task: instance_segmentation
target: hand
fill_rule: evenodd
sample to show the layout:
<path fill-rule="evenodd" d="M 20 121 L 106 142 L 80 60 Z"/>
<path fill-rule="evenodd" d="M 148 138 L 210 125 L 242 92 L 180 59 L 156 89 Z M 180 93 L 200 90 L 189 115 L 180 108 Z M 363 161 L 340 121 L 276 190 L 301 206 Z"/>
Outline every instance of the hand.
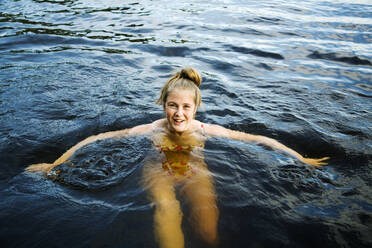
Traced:
<path fill-rule="evenodd" d="M 322 157 L 324 158 L 316 159 L 309 158 L 305 158 L 299 159 L 303 162 L 309 165 L 316 166 L 318 167 L 323 165 L 327 165 L 328 163 L 323 161 L 330 159 L 329 158 L 331 157 Z"/>
<path fill-rule="evenodd" d="M 47 173 L 55 167 L 55 165 L 53 164 L 45 163 L 41 163 L 39 164 L 35 164 L 31 165 L 26 168 L 26 171 L 34 172 L 43 171 L 45 173 Z"/>

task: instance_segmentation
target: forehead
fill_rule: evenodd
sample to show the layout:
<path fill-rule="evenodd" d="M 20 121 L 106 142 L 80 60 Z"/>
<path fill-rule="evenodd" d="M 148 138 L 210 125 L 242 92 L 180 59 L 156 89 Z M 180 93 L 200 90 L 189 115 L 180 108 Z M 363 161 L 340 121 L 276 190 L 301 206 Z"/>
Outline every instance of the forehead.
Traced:
<path fill-rule="evenodd" d="M 195 95 L 194 91 L 189 89 L 175 89 L 168 93 L 167 102 L 173 101 L 171 102 L 186 103 L 194 103 Z"/>

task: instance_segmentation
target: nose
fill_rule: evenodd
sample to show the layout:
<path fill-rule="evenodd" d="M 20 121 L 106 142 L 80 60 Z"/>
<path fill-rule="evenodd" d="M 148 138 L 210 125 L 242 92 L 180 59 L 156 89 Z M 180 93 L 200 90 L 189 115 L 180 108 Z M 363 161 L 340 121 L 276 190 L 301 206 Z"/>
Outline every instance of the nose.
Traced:
<path fill-rule="evenodd" d="M 182 107 L 178 107 L 176 112 L 175 113 L 176 116 L 181 116 L 183 114 L 183 110 Z"/>

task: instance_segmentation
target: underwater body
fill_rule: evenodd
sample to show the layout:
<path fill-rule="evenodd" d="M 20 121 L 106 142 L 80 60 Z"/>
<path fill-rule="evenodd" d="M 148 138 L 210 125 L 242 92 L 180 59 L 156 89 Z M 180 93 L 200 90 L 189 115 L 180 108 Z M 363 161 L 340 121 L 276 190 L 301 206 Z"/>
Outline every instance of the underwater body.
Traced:
<path fill-rule="evenodd" d="M 194 67 L 202 73 L 203 81 L 201 88 L 203 103 L 196 116 L 198 120 L 245 132 L 274 138 L 307 157 L 331 157 L 327 166 L 312 168 L 288 156 L 254 144 L 218 138 L 207 140 L 204 150 L 205 161 L 214 178 L 220 215 L 218 226 L 220 247 L 372 247 L 372 241 L 372 134 L 372 3 L 366 0 L 250 1 L 87 1 L 3 0 L 0 4 L 0 245 L 7 247 L 157 247 L 153 231 L 153 206 L 141 184 L 143 165 L 158 153 L 146 137 L 136 137 L 98 141 L 81 148 L 69 161 L 58 168 L 59 172 L 54 178 L 23 171 L 29 164 L 54 161 L 70 147 L 87 137 L 103 132 L 123 129 L 150 122 L 164 117 L 162 107 L 155 104 L 164 81 L 175 71 L 185 66 Z M 187 220 L 188 205 L 180 198 L 184 214 L 185 247 L 205 247 Z"/>

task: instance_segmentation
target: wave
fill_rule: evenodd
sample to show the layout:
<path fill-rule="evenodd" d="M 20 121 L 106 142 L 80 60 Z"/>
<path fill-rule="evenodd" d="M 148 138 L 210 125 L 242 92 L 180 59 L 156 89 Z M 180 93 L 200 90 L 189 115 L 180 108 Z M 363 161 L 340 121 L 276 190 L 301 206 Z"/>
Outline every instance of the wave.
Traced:
<path fill-rule="evenodd" d="M 368 59 L 361 58 L 358 56 L 343 56 L 336 53 L 321 53 L 317 51 L 314 52 L 307 56 L 308 58 L 317 59 L 321 59 L 334 61 L 341 62 L 353 65 L 372 65 L 371 61 L 367 60 Z"/>

